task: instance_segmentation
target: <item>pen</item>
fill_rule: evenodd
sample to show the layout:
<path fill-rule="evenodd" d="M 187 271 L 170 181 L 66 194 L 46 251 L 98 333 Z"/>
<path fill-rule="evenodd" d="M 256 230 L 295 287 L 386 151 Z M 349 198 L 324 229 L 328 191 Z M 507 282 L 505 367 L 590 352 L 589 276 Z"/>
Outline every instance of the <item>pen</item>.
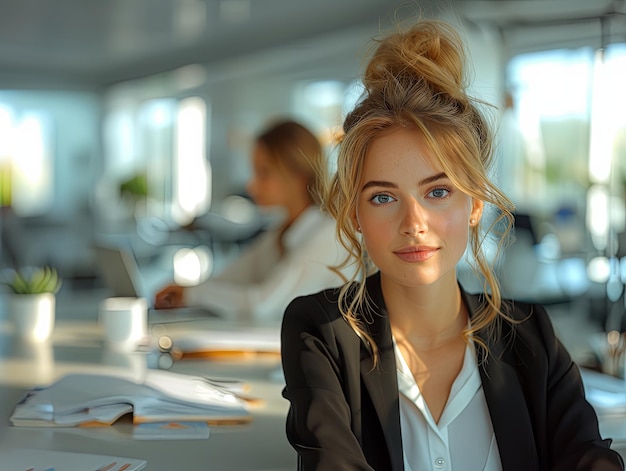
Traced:
<path fill-rule="evenodd" d="M 120 471 L 125 471 L 126 469 L 130 467 L 130 463 L 127 463 L 123 465 L 117 470 Z"/>

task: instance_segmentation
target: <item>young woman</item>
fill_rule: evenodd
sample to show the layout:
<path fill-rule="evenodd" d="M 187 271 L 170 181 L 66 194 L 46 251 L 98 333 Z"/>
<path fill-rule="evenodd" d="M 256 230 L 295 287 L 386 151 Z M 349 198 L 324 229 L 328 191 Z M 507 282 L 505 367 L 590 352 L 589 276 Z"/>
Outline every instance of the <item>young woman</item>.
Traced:
<path fill-rule="evenodd" d="M 326 163 L 320 142 L 306 127 L 294 121 L 283 121 L 272 126 L 257 137 L 252 157 L 253 176 L 248 185 L 248 193 L 260 208 L 281 208 L 285 216 L 281 226 L 260 236 L 218 276 L 210 278 L 197 286 L 184 288 L 177 285 L 166 286 L 156 294 L 155 304 L 156 308 L 169 308 L 187 305 L 197 305 L 207 307 L 225 316 L 237 318 L 279 322 L 288 303 L 296 296 L 310 293 L 339 284 L 342 279 L 333 268 L 345 255 L 345 251 L 335 238 L 335 222 L 318 207 L 319 179 L 323 178 Z"/>
<path fill-rule="evenodd" d="M 282 328 L 282 358 L 286 384 L 283 396 L 290 401 L 286 434 L 299 456 L 300 470 L 564 470 L 623 470 L 622 459 L 599 434 L 597 416 L 585 399 L 579 371 L 556 337 L 544 308 L 501 299 L 497 281 L 481 249 L 486 237 L 486 211 L 494 207 L 496 224 L 510 223 L 512 205 L 488 177 L 492 154 L 490 129 L 476 102 L 466 94 L 463 41 L 450 25 L 426 19 L 405 31 L 381 39 L 364 73 L 365 95 L 345 120 L 337 171 L 325 194 L 325 206 L 338 223 L 337 234 L 361 272 L 342 287 L 295 299 L 285 311 Z M 458 282 L 455 268 L 469 244 L 484 287 L 482 295 L 469 295 Z"/>

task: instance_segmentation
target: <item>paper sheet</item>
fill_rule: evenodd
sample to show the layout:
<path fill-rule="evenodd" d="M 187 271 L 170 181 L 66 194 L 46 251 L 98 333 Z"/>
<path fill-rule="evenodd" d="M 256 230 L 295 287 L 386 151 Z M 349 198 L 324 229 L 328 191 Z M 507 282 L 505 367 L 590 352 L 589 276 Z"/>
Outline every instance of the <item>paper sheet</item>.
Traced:
<path fill-rule="evenodd" d="M 143 469 L 147 464 L 146 460 L 103 455 L 47 450 L 22 448 L 0 453 L 0 461 L 3 470 L 10 471 L 137 471 Z"/>

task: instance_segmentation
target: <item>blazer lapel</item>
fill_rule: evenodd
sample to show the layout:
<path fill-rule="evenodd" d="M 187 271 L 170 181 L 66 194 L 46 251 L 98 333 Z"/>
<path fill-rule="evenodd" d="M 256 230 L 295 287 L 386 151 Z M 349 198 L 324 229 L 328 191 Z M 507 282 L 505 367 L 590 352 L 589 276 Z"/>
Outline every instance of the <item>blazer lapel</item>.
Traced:
<path fill-rule="evenodd" d="M 479 368 L 484 392 L 499 450 L 503 469 L 507 471 L 526 471 L 536 468 L 539 461 L 533 437 L 533 432 L 522 387 L 517 376 L 514 352 L 502 342 L 494 344 L 481 336 L 490 349 L 490 354 Z M 373 322 L 369 324 L 370 332 L 379 349 L 379 364 L 374 369 L 370 352 L 365 344 L 361 342 L 361 377 L 370 396 L 383 430 L 393 471 L 404 470 L 399 410 L 399 397 L 395 357 L 390 326 L 380 286 L 380 280 L 377 274 L 368 279 L 368 292 L 375 307 Z M 469 296 L 462 290 L 463 296 L 471 317 L 479 308 L 479 299 L 475 296 Z M 480 359 L 481 352 L 477 350 Z"/>
<path fill-rule="evenodd" d="M 399 471 L 404 470 L 399 409 L 399 397 L 395 357 L 390 327 L 380 287 L 379 275 L 375 275 L 368 279 L 368 292 L 375 309 L 373 322 L 368 326 L 371 334 L 379 349 L 379 364 L 374 369 L 372 358 L 367 346 L 362 342 L 361 347 L 361 375 L 364 384 L 369 394 L 383 431 L 390 457 L 392 470 Z"/>
<path fill-rule="evenodd" d="M 536 468 L 539 462 L 536 448 L 533 438 L 533 431 L 522 386 L 517 375 L 515 355 L 511 346 L 507 347 L 504 340 L 494 344 L 483 336 L 479 334 L 489 347 L 489 355 L 479 368 L 484 392 L 498 446 L 503 469 L 509 471 L 525 471 Z M 463 295 L 471 317 L 479 309 L 478 297 Z M 503 338 L 507 338 L 507 326 L 503 326 Z M 477 346 L 477 353 L 480 358 L 484 356 Z"/>

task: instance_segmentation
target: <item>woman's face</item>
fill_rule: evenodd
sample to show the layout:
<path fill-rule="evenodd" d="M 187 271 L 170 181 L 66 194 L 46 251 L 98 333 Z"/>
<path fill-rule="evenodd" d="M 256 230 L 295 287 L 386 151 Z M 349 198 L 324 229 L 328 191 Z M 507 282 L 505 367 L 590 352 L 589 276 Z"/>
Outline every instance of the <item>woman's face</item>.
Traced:
<path fill-rule="evenodd" d="M 483 204 L 462 192 L 452 184 L 424 144 L 420 133 L 413 129 L 401 128 L 378 138 L 371 144 L 365 157 L 357 205 L 357 223 L 360 227 L 365 245 L 370 256 L 383 275 L 397 283 L 407 286 L 423 286 L 435 283 L 444 277 L 456 281 L 456 265 L 466 249 L 471 218 L 477 223 L 481 216 Z"/>
<path fill-rule="evenodd" d="M 258 206 L 265 207 L 287 207 L 291 201 L 302 193 L 303 187 L 306 191 L 306 185 L 301 177 L 279 166 L 271 157 L 263 144 L 258 143 L 255 147 L 253 152 L 252 159 L 253 175 L 247 186 L 247 190 L 254 201 Z"/>

